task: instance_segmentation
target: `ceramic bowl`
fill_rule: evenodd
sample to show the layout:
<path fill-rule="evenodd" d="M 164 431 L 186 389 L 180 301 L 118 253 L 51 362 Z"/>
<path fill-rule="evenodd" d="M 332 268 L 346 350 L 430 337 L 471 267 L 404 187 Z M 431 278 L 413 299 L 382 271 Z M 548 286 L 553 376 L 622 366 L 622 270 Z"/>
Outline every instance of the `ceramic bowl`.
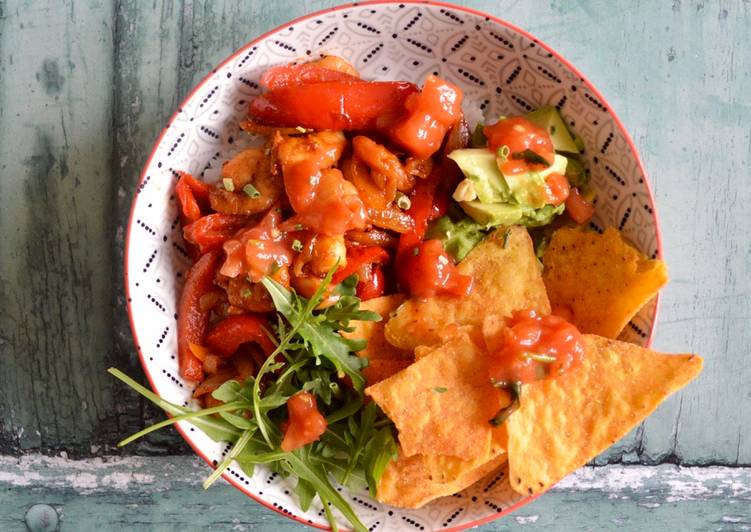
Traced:
<path fill-rule="evenodd" d="M 189 405 L 192 386 L 180 379 L 176 357 L 176 307 L 184 275 L 190 264 L 183 245 L 174 190 L 176 177 L 172 170 L 185 170 L 209 180 L 216 178 L 218 167 L 242 148 L 247 138 L 237 125 L 245 116 L 248 103 L 259 91 L 258 78 L 267 67 L 326 54 L 337 54 L 352 62 L 366 79 L 421 81 L 432 72 L 462 87 L 468 116 L 476 121 L 479 113 L 488 119 L 529 111 L 543 104 L 556 105 L 572 128 L 583 137 L 587 148 L 585 156 L 598 196 L 592 228 L 599 231 L 608 226 L 618 227 L 646 256 L 660 256 L 660 239 L 653 198 L 645 173 L 631 139 L 600 93 L 577 70 L 552 49 L 524 31 L 489 15 L 453 5 L 406 1 L 402 3 L 374 3 L 342 6 L 294 20 L 250 42 L 211 72 L 186 98 L 159 138 L 143 172 L 132 207 L 126 245 L 126 287 L 132 328 L 142 365 L 154 391 L 169 401 Z M 438 500 L 419 510 L 402 510 L 381 505 L 364 493 L 342 492 L 366 525 L 373 531 L 458 529 L 477 525 L 505 514 L 530 500 L 511 491 L 504 468 L 459 494 Z M 259 466 L 252 478 L 231 466 L 224 476 L 231 484 L 262 504 L 289 517 L 314 526 L 327 527 L 320 505 L 303 514 L 292 494 L 293 481 L 282 479 Z M 215 465 L 227 449 L 187 423 L 179 423 L 177 428 L 196 453 Z M 623 338 L 642 345 L 649 344 L 658 301 L 653 301 L 629 325 Z"/>

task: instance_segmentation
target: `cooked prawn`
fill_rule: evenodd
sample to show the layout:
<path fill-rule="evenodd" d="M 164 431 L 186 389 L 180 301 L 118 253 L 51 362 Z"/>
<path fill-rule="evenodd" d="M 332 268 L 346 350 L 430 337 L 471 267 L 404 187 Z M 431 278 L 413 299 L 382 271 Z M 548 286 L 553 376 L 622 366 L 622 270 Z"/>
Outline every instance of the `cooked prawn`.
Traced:
<path fill-rule="evenodd" d="M 393 201 L 400 183 L 404 185 L 409 182 L 410 178 L 396 155 L 383 146 L 364 136 L 356 136 L 352 142 L 355 155 L 364 161 L 371 170 L 371 176 L 374 182 L 381 187 L 388 202 Z"/>
<path fill-rule="evenodd" d="M 211 190 L 209 196 L 210 205 L 215 211 L 227 214 L 255 214 L 266 210 L 277 201 L 284 189 L 282 180 L 272 172 L 271 160 L 260 149 L 248 149 L 240 153 L 223 165 L 222 172 L 222 178 L 232 180 L 232 190 L 221 184 Z"/>

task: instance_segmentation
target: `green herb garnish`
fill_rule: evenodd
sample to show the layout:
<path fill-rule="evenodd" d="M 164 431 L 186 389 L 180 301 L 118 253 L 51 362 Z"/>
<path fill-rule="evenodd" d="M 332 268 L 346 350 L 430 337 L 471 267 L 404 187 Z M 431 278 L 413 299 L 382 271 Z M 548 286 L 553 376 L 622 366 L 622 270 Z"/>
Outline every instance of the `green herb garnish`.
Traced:
<path fill-rule="evenodd" d="M 295 239 L 292 244 L 292 249 L 295 251 L 300 252 L 303 250 L 303 246 L 300 240 Z"/>
<path fill-rule="evenodd" d="M 511 159 L 524 160 L 530 163 L 537 164 L 541 164 L 549 167 L 552 163 L 532 150 L 527 149 L 520 152 L 516 152 L 511 155 Z"/>
<path fill-rule="evenodd" d="M 448 390 L 446 387 L 438 386 L 433 388 L 433 391 L 437 393 L 444 393 Z"/>
<path fill-rule="evenodd" d="M 503 163 L 507 161 L 509 157 L 510 153 L 510 148 L 506 145 L 502 145 L 497 151 L 497 156 L 500 160 Z"/>
<path fill-rule="evenodd" d="M 489 422 L 495 426 L 499 426 L 506 421 L 509 416 L 519 408 L 521 395 L 522 383 L 517 381 L 513 382 L 504 382 L 494 382 L 492 386 L 508 390 L 512 397 L 512 401 L 510 405 L 500 410 Z"/>
<path fill-rule="evenodd" d="M 243 188 L 243 192 L 247 195 L 252 198 L 256 198 L 260 197 L 261 193 L 251 184 L 246 184 Z"/>
<path fill-rule="evenodd" d="M 511 230 L 512 229 L 508 228 L 504 231 L 502 243 L 502 248 L 505 249 L 507 248 L 509 238 L 511 233 Z"/>
<path fill-rule="evenodd" d="M 223 178 L 222 180 L 223 186 L 227 191 L 232 192 L 233 192 L 235 188 L 233 180 L 230 178 Z"/>
<path fill-rule="evenodd" d="M 332 478 L 350 488 L 368 488 L 374 496 L 378 482 L 389 462 L 397 457 L 397 445 L 393 435 L 393 425 L 374 403 L 364 404 L 362 367 L 366 362 L 354 353 L 364 347 L 365 342 L 343 338 L 338 332 L 351 330 L 350 321 L 375 321 L 381 319 L 376 313 L 359 309 L 360 301 L 355 295 L 357 277 L 351 276 L 332 290 L 338 301 L 326 309 L 318 310 L 321 301 L 332 292 L 329 287 L 336 265 L 328 274 L 312 298 L 304 299 L 268 277 L 262 280 L 277 309 L 278 321 L 269 333 L 277 346 L 256 374 L 243 382 L 229 380 L 214 391 L 211 396 L 225 404 L 197 411 L 165 401 L 118 370 L 110 369 L 110 373 L 173 416 L 122 441 L 117 445 L 124 445 L 153 431 L 180 421 L 189 422 L 215 440 L 232 443 L 231 449 L 204 483 L 207 488 L 235 461 L 249 475 L 257 464 L 264 464 L 283 476 L 295 475 L 297 479 L 296 491 L 302 510 L 307 511 L 316 496 L 320 500 L 332 528 L 337 530 L 333 509 L 338 510 L 358 532 L 368 530 L 332 483 Z M 283 452 L 280 447 L 283 436 L 281 424 L 287 416 L 286 401 L 300 391 L 307 391 L 317 396 L 318 408 L 328 421 L 327 431 L 317 441 L 291 452 Z M 340 385 L 339 379 L 347 376 L 353 387 Z"/>

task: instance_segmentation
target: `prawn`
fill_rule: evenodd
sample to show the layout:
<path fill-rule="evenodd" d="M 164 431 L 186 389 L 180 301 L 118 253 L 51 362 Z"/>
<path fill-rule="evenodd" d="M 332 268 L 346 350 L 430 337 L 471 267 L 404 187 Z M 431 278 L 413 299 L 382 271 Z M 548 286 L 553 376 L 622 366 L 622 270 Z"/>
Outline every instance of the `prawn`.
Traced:
<path fill-rule="evenodd" d="M 209 199 L 211 206 L 215 211 L 227 214 L 254 214 L 267 210 L 276 202 L 283 192 L 283 182 L 273 170 L 271 159 L 260 149 L 248 149 L 240 153 L 223 165 L 222 172 L 223 183 L 212 189 L 209 194 Z M 232 183 L 230 190 L 226 184 L 226 178 Z"/>

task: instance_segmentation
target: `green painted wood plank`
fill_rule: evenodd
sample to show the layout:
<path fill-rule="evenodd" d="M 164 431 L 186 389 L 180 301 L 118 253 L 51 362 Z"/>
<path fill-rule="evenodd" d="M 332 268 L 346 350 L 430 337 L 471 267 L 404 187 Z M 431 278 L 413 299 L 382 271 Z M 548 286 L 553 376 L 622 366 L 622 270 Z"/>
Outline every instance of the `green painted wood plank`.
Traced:
<path fill-rule="evenodd" d="M 37 456 L 0 459 L 0 530 L 23 530 L 23 517 L 30 506 L 41 503 L 53 506 L 61 517 L 61 531 L 118 530 L 276 530 L 280 531 L 302 530 L 301 526 L 262 507 L 222 481 L 206 492 L 199 485 L 209 469 L 191 457 L 155 458 L 135 458 L 79 461 Z M 525 531 L 550 530 L 747 530 L 751 525 L 751 468 L 681 468 L 665 465 L 656 467 L 632 466 L 612 466 L 588 468 L 571 476 L 550 492 L 511 515 L 479 529 L 490 531 L 520 530 Z"/>
<path fill-rule="evenodd" d="M 51 8 L 44 1 L 0 2 L 0 230 L 5 237 L 0 244 L 0 387 L 0 448 L 16 452 L 25 448 L 66 446 L 72 453 L 88 452 L 92 441 L 101 447 L 158 415 L 138 402 L 119 402 L 103 369 L 109 362 L 133 370 L 137 367 L 122 304 L 121 247 L 131 194 L 150 147 L 177 102 L 211 67 L 244 42 L 293 17 L 339 3 L 331 0 L 239 3 L 235 1 L 65 2 Z M 490 12 L 528 29 L 563 53 L 602 89 L 634 136 L 652 177 L 663 222 L 665 253 L 674 281 L 664 292 L 662 318 L 655 345 L 664 350 L 701 352 L 708 364 L 700 379 L 598 461 L 751 464 L 750 366 L 747 362 L 751 250 L 745 208 L 751 198 L 748 180 L 750 132 L 751 7 L 742 0 L 610 3 L 605 0 L 538 3 L 483 0 L 463 3 Z M 190 452 L 169 435 L 135 450 L 142 453 Z"/>
<path fill-rule="evenodd" d="M 114 87 L 112 177 L 109 185 L 116 188 L 116 218 L 111 221 L 113 236 L 111 251 L 116 260 L 113 276 L 117 286 L 114 304 L 114 346 L 119 366 L 134 375 L 142 375 L 130 331 L 122 282 L 125 232 L 131 203 L 141 171 L 156 139 L 179 104 L 178 83 L 181 26 L 183 7 L 181 1 L 161 0 L 149 3 L 133 0 L 116 3 L 114 18 L 115 38 L 113 83 Z M 140 397 L 136 400 L 120 403 L 118 430 L 132 432 L 161 415 Z M 152 454 L 187 450 L 176 432 L 170 431 L 158 435 L 155 439 L 143 442 L 128 451 Z M 100 439 L 102 450 L 106 452 L 106 443 L 112 444 L 118 438 L 111 438 L 107 441 Z M 107 375 L 95 375 L 96 379 L 107 379 Z"/>
<path fill-rule="evenodd" d="M 2 257 L 0 268 L 0 429 L 2 447 L 56 449 L 94 435 L 101 421 L 112 415 L 114 387 L 110 381 L 90 377 L 104 371 L 111 360 L 112 296 L 116 287 L 111 281 L 112 260 L 108 251 L 111 241 L 109 213 L 112 205 L 109 168 L 112 142 L 111 135 L 112 13 L 107 3 L 97 6 L 87 2 L 4 2 L 0 19 L 0 174 L 0 226 Z"/>

